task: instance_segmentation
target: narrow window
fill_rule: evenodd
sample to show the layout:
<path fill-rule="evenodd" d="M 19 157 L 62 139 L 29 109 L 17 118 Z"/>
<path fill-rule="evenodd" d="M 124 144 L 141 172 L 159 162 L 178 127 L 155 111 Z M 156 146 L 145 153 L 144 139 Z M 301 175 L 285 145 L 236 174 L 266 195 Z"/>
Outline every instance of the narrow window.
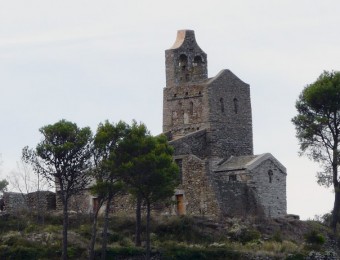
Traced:
<path fill-rule="evenodd" d="M 231 174 L 233 175 L 229 175 L 229 181 L 237 181 L 237 178 L 235 174 Z"/>
<path fill-rule="evenodd" d="M 193 64 L 193 66 L 198 66 L 202 64 L 202 60 L 201 56 L 195 56 Z"/>
<path fill-rule="evenodd" d="M 179 66 L 185 69 L 185 68 L 187 64 L 188 59 L 186 55 L 185 54 L 181 54 L 179 57 Z"/>
<path fill-rule="evenodd" d="M 194 106 L 192 100 L 190 103 L 190 115 L 193 115 L 193 108 Z"/>
<path fill-rule="evenodd" d="M 176 163 L 179 169 L 179 176 L 178 174 L 180 184 L 182 184 L 183 181 L 182 176 L 183 178 L 182 173 L 182 159 L 175 159 L 175 163 Z"/>
<path fill-rule="evenodd" d="M 269 183 L 272 183 L 272 178 L 273 174 L 272 170 L 269 170 L 268 173 L 269 179 Z"/>
<path fill-rule="evenodd" d="M 238 99 L 236 98 L 233 99 L 234 107 L 234 113 L 237 114 L 238 112 Z"/>
<path fill-rule="evenodd" d="M 222 114 L 224 111 L 224 102 L 223 98 L 220 98 L 220 107 Z"/>

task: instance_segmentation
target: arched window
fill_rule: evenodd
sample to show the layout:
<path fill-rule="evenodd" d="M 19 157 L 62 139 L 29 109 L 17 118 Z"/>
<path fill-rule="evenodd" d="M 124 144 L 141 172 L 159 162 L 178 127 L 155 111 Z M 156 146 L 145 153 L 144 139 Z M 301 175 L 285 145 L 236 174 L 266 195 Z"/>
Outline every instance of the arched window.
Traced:
<path fill-rule="evenodd" d="M 185 70 L 187 65 L 188 59 L 186 55 L 185 54 L 181 54 L 179 57 L 179 66 L 183 69 L 181 70 Z"/>
<path fill-rule="evenodd" d="M 238 99 L 236 98 L 233 99 L 234 107 L 234 113 L 237 114 L 238 112 Z"/>
<path fill-rule="evenodd" d="M 272 183 L 273 175 L 273 174 L 272 170 L 270 170 L 268 171 L 269 183 Z"/>
<path fill-rule="evenodd" d="M 202 64 L 203 63 L 202 58 L 201 56 L 195 56 L 193 64 L 193 66 L 198 66 Z"/>
<path fill-rule="evenodd" d="M 193 115 L 193 109 L 194 105 L 192 101 L 190 103 L 190 115 Z"/>
<path fill-rule="evenodd" d="M 220 107 L 222 114 L 224 111 L 224 102 L 223 98 L 220 98 Z"/>

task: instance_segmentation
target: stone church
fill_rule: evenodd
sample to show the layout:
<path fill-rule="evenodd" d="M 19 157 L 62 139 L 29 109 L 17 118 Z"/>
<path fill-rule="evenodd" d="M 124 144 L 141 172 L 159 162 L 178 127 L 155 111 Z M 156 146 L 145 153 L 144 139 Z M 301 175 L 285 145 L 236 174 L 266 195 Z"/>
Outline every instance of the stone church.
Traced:
<path fill-rule="evenodd" d="M 177 33 L 177 38 L 173 46 L 165 51 L 166 69 L 166 85 L 163 96 L 163 133 L 167 136 L 170 143 L 174 148 L 174 159 L 180 169 L 180 184 L 175 191 L 174 204 L 166 207 L 160 205 L 154 209 L 162 214 L 170 214 L 204 216 L 211 218 L 218 218 L 227 216 L 248 217 L 254 216 L 271 217 L 281 217 L 286 215 L 286 168 L 269 153 L 254 155 L 253 149 L 252 115 L 249 85 L 243 82 L 229 70 L 223 70 L 216 76 L 208 79 L 207 64 L 207 54 L 200 48 L 196 42 L 194 31 L 190 30 L 182 30 Z M 70 208 L 75 211 L 90 212 L 97 207 L 97 198 L 85 191 L 82 195 L 72 198 Z M 111 209 L 113 213 L 122 212 L 128 214 L 134 214 L 135 204 L 129 195 L 125 194 L 114 198 Z M 57 204 L 57 209 L 61 209 L 61 205 Z"/>
<path fill-rule="evenodd" d="M 165 51 L 166 79 L 166 86 L 163 93 L 163 130 L 174 149 L 174 158 L 180 169 L 180 184 L 175 193 L 176 205 L 174 210 L 178 215 L 185 214 L 215 217 L 228 216 L 238 216 L 242 217 L 253 216 L 278 217 L 286 215 L 287 206 L 286 197 L 286 168 L 275 158 L 269 153 L 253 155 L 252 112 L 251 108 L 250 87 L 229 70 L 222 70 L 216 77 L 208 78 L 207 55 L 197 44 L 194 31 L 190 30 L 180 30 L 177 34 L 177 39 L 171 48 Z"/>

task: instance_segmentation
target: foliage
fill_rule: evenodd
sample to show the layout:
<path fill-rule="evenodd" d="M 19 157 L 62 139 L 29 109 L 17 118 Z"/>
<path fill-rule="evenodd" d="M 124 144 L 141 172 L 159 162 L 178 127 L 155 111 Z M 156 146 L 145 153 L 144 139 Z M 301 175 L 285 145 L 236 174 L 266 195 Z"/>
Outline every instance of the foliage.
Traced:
<path fill-rule="evenodd" d="M 37 174 L 42 176 L 51 182 L 55 184 L 61 199 L 63 206 L 63 233 L 62 258 L 67 260 L 67 241 L 68 219 L 68 202 L 71 196 L 77 194 L 85 188 L 89 182 L 90 178 L 88 172 L 91 166 L 90 156 L 91 158 L 92 133 L 89 127 L 80 128 L 74 123 L 65 120 L 61 120 L 53 125 L 48 125 L 43 127 L 39 130 L 43 137 L 34 150 L 24 147 L 22 155 L 24 161 L 30 163 Z"/>
<path fill-rule="evenodd" d="M 179 242 L 196 243 L 205 243 L 214 241 L 210 235 L 205 234 L 201 234 L 201 230 L 195 222 L 194 219 L 188 216 L 181 216 L 179 217 L 175 216 L 170 218 L 165 221 L 157 221 L 154 226 L 155 226 L 154 231 L 160 241 L 175 240 Z"/>
<path fill-rule="evenodd" d="M 340 72 L 330 72 L 324 71 L 315 82 L 305 87 L 299 97 L 296 103 L 296 108 L 299 114 L 293 118 L 292 121 L 296 128 L 297 135 L 300 145 L 301 154 L 305 154 L 322 166 L 323 171 L 317 173 L 318 181 L 320 185 L 330 186 L 333 185 L 335 192 L 335 201 L 333 211 L 333 221 L 332 226 L 335 233 L 338 218 L 340 202 L 340 188 L 338 172 L 340 157 L 339 149 L 340 133 Z"/>
<path fill-rule="evenodd" d="M 95 255 L 94 248 L 96 239 L 97 227 L 97 221 L 98 213 L 103 204 L 106 202 L 104 226 L 102 236 L 102 258 L 105 258 L 107 244 L 108 228 L 108 218 L 111 202 L 114 196 L 123 190 L 123 184 L 118 177 L 118 173 L 120 168 L 116 158 L 116 151 L 120 141 L 125 137 L 128 129 L 128 126 L 122 121 L 117 124 L 112 124 L 107 121 L 103 124 L 99 124 L 94 140 L 93 151 L 92 150 L 95 166 L 92 176 L 96 179 L 96 183 L 90 188 L 90 192 L 97 198 L 98 203 L 97 207 L 94 211 L 91 240 L 89 248 L 90 248 L 90 259 L 94 259 Z"/>
<path fill-rule="evenodd" d="M 151 206 L 159 201 L 163 201 L 171 197 L 174 193 L 175 188 L 178 184 L 178 168 L 172 159 L 173 149 L 168 143 L 166 136 L 160 135 L 155 137 L 151 136 L 145 125 L 134 122 L 131 127 L 130 131 L 120 144 L 117 150 L 117 155 L 119 156 L 122 167 L 122 172 L 121 179 L 127 184 L 129 191 L 137 200 L 136 212 L 137 220 L 136 230 L 139 230 L 139 221 L 141 201 L 143 199 L 147 207 L 146 226 L 146 258 L 149 259 L 150 249 L 150 220 Z M 137 231 L 136 236 L 137 238 L 141 232 Z"/>
<path fill-rule="evenodd" d="M 152 257 L 164 259 L 265 259 L 304 259 L 303 256 L 309 255 L 312 250 L 326 249 L 326 251 L 321 254 L 327 256 L 327 248 L 313 240 L 324 232 L 330 233 L 330 229 L 319 224 L 319 226 L 326 229 L 321 231 L 308 224 L 308 230 L 306 238 L 296 242 L 292 242 L 284 239 L 280 242 L 269 240 L 255 240 L 243 243 L 231 239 L 224 229 L 215 228 L 211 229 L 210 222 L 204 222 L 200 219 L 187 216 L 179 217 L 174 216 L 168 217 L 163 216 L 154 219 L 152 223 L 154 233 L 153 238 L 154 246 L 151 252 Z M 54 217 L 47 215 L 45 224 L 38 223 L 34 225 L 35 217 L 28 215 L 21 215 L 5 220 L 10 227 L 6 231 L 1 229 L 0 246 L 0 259 L 60 259 L 61 255 L 60 245 L 61 241 L 60 224 L 54 225 L 54 223 L 61 223 L 62 215 L 50 214 Z M 113 216 L 110 220 L 109 244 L 107 250 L 107 259 L 145 258 L 145 249 L 133 246 L 133 222 L 131 217 L 121 216 Z M 87 254 L 90 229 L 90 218 L 86 217 L 79 226 L 72 218 L 72 231 L 70 231 L 70 238 L 68 250 L 69 259 L 89 259 Z M 255 229 L 252 223 L 244 224 L 241 229 L 249 231 Z M 306 229 L 294 230 L 283 227 L 283 232 L 300 232 Z M 18 232 L 15 225 L 20 222 L 23 228 Z M 100 252 L 96 249 L 96 259 L 100 257 Z M 206 235 L 211 232 L 212 237 L 207 240 Z M 308 243 L 307 237 L 313 238 Z M 308 244 L 303 246 L 305 240 Z M 100 235 L 97 242 L 101 241 Z M 103 220 L 100 217 L 99 222 Z"/>
<path fill-rule="evenodd" d="M 324 171 L 318 174 L 319 183 L 323 185 L 330 186 L 333 182 L 332 163 L 338 164 L 338 145 L 340 126 L 340 72 L 328 72 L 324 71 L 314 83 L 306 86 L 300 95 L 296 105 L 298 115 L 293 118 L 292 121 L 296 128 L 298 141 L 299 139 L 301 154 L 306 153 L 309 157 L 323 166 Z"/>
<path fill-rule="evenodd" d="M 91 165 L 90 159 L 91 153 L 90 149 L 92 138 L 90 127 L 80 128 L 74 123 L 64 120 L 62 120 L 54 124 L 42 127 L 39 131 L 43 136 L 43 140 L 37 144 L 35 151 L 26 147 L 23 150 L 23 157 L 24 161 L 30 163 L 35 171 L 51 182 L 55 182 L 58 189 L 61 193 L 61 198 L 64 202 L 71 196 L 78 193 L 83 190 L 88 183 L 90 177 L 87 172 Z"/>
<path fill-rule="evenodd" d="M 306 234 L 305 233 L 305 238 L 306 242 L 311 244 L 318 245 L 323 245 L 325 242 L 325 237 L 321 234 L 314 230 L 313 230 Z"/>
<path fill-rule="evenodd" d="M 2 192 L 2 193 L 6 191 L 7 189 L 8 184 L 9 184 L 7 180 L 5 179 L 4 179 L 0 181 L 0 192 Z"/>
<path fill-rule="evenodd" d="M 246 226 L 235 223 L 232 227 L 228 232 L 228 234 L 232 240 L 240 242 L 243 244 L 244 244 L 251 241 L 258 240 L 261 236 L 260 232 L 253 228 L 250 228 Z"/>

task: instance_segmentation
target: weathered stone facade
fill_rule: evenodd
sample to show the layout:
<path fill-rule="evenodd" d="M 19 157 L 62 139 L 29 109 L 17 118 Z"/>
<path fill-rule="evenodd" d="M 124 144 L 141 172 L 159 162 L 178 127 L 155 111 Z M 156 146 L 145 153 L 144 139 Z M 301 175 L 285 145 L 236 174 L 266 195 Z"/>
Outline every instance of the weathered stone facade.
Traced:
<path fill-rule="evenodd" d="M 229 70 L 223 70 L 216 76 L 208 79 L 207 54 L 197 45 L 194 32 L 190 30 L 178 31 L 177 40 L 172 47 L 165 51 L 166 69 L 166 86 L 163 93 L 163 132 L 168 138 L 175 151 L 174 158 L 180 169 L 180 184 L 175 191 L 173 204 L 155 206 L 154 211 L 163 214 L 184 214 L 200 216 L 206 216 L 216 219 L 227 216 L 251 217 L 249 216 L 280 217 L 286 215 L 286 169 L 271 154 L 253 155 L 253 146 L 252 115 L 250 92 L 250 86 L 242 81 Z M 131 196 L 127 194 L 114 197 L 111 209 L 112 213 L 134 214 L 135 202 Z M 85 192 L 70 201 L 70 208 L 77 211 L 86 212 L 92 212 L 96 205 L 96 197 Z M 57 202 L 57 208 L 61 209 L 61 205 Z"/>
<path fill-rule="evenodd" d="M 188 30 L 178 31 L 176 42 L 172 47 L 165 51 L 166 67 L 166 86 L 163 93 L 163 132 L 168 136 L 170 143 L 175 148 L 175 154 L 174 158 L 181 170 L 181 183 L 176 192 L 177 207 L 175 211 L 179 214 L 206 215 L 211 217 L 232 216 L 256 216 L 279 217 L 286 214 L 286 169 L 271 154 L 253 155 L 252 115 L 250 93 L 250 87 L 228 70 L 223 70 L 216 76 L 208 79 L 207 66 L 207 56 L 197 44 L 194 31 Z"/>
<path fill-rule="evenodd" d="M 37 191 L 26 194 L 13 192 L 5 192 L 3 196 L 4 201 L 5 205 L 5 210 L 8 212 L 16 212 L 22 210 L 43 211 L 56 210 L 56 196 L 54 192 L 48 191 Z"/>

